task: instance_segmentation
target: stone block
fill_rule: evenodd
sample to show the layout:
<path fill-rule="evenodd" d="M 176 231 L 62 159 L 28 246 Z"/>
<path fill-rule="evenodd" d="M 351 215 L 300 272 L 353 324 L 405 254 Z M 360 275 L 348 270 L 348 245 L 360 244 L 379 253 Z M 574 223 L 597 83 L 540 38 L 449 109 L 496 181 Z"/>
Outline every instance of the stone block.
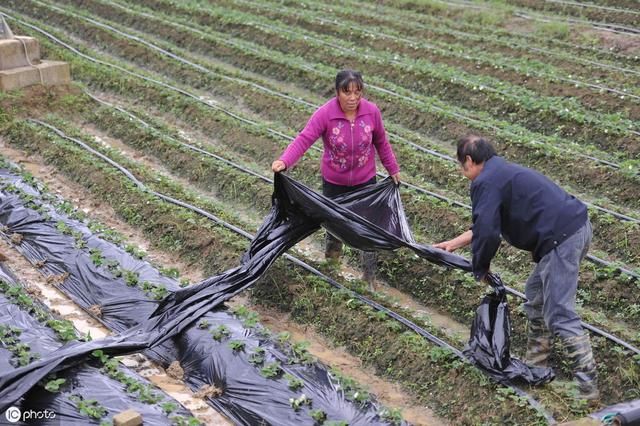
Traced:
<path fill-rule="evenodd" d="M 70 73 L 69 64 L 65 62 L 51 61 L 44 61 L 35 66 L 22 67 L 0 71 L 0 90 L 6 91 L 13 90 L 41 83 L 41 74 L 42 76 L 42 82 L 46 85 L 50 85 L 65 84 L 70 82 Z"/>
<path fill-rule="evenodd" d="M 40 63 L 40 47 L 38 41 L 31 37 L 24 37 L 20 36 L 12 39 L 0 39 L 0 70 L 5 70 L 27 66 L 28 66 L 30 60 L 33 65 Z M 25 53 L 25 45 L 27 53 Z M 29 61 L 27 59 L 27 54 L 28 56 Z M 23 45 L 22 40 L 25 44 Z"/>
<path fill-rule="evenodd" d="M 143 420 L 141 414 L 131 409 L 129 409 L 114 416 L 112 420 L 114 426 L 138 426 L 143 424 Z"/>

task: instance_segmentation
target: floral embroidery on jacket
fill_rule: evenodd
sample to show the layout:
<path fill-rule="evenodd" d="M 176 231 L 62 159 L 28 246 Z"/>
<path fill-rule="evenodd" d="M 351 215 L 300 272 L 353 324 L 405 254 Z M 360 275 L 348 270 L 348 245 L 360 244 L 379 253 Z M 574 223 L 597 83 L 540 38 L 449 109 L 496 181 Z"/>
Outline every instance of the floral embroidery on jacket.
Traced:
<path fill-rule="evenodd" d="M 341 134 L 342 129 L 345 127 L 344 122 L 339 121 L 336 126 L 333 128 L 329 137 L 329 145 L 330 143 L 329 154 L 330 164 L 332 168 L 338 171 L 345 170 L 347 169 L 347 143 L 345 143 L 344 138 Z"/>
<path fill-rule="evenodd" d="M 366 165 L 368 161 L 371 154 L 372 142 L 372 129 L 370 125 L 365 124 L 364 120 L 360 120 L 359 125 L 363 130 L 361 140 L 358 145 L 357 167 L 361 168 Z"/>
<path fill-rule="evenodd" d="M 343 120 L 338 121 L 334 127 L 330 129 L 328 138 L 329 146 L 329 163 L 332 168 L 337 171 L 345 171 L 351 167 L 356 168 L 361 168 L 367 165 L 373 152 L 372 147 L 373 127 L 362 119 L 356 123 L 361 130 L 360 135 L 353 135 L 353 149 L 349 148 L 350 146 L 351 136 L 347 136 L 345 133 L 348 127 Z"/>

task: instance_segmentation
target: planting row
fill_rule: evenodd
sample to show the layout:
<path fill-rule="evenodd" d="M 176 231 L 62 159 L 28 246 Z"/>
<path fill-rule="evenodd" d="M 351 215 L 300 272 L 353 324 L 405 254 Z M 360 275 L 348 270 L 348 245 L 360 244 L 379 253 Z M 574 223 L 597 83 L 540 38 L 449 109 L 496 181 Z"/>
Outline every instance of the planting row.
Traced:
<path fill-rule="evenodd" d="M 250 185 L 246 181 L 252 178 L 241 171 L 230 169 L 223 163 L 212 158 L 208 161 L 203 156 L 208 148 L 195 152 L 174 139 L 165 137 L 157 132 L 136 125 L 127 115 L 116 113 L 109 109 L 98 109 L 90 119 L 96 126 L 114 137 L 118 138 L 132 147 L 158 159 L 176 174 L 188 179 L 204 189 L 214 189 L 223 198 L 233 202 L 239 202 L 262 211 L 266 211 L 267 199 L 263 191 L 269 186 L 268 179 L 255 177 Z M 422 239 L 434 241 L 463 230 L 465 224 L 469 219 L 467 210 L 452 211 L 449 206 L 426 197 L 408 193 L 403 196 L 408 216 L 415 222 L 421 224 L 414 229 Z M 596 269 L 590 274 L 588 266 L 586 270 L 591 277 L 587 282 L 600 284 L 593 286 L 594 295 L 601 294 L 593 298 L 594 306 L 598 305 L 597 301 L 612 301 L 615 309 L 610 313 L 625 316 L 627 311 L 632 315 L 634 303 L 621 312 L 609 294 L 601 291 L 611 285 L 618 287 L 633 285 L 624 276 L 617 278 L 617 285 L 615 276 L 605 271 Z M 512 263 L 520 263 L 526 271 L 529 267 L 526 257 L 509 250 L 505 255 L 498 259 L 497 264 L 513 271 Z M 295 175 L 311 185 L 316 185 L 312 170 L 303 167 L 296 169 Z M 235 182 L 241 182 L 251 188 L 240 194 L 232 189 Z M 406 282 L 410 288 L 412 279 L 402 276 L 389 282 Z M 469 305 L 469 312 L 473 311 L 473 306 Z M 314 166 L 307 162 L 308 168 Z M 190 163 L 189 167 L 183 166 Z"/>
<path fill-rule="evenodd" d="M 239 140 L 244 140 L 244 138 L 242 137 L 236 137 L 231 139 L 238 141 Z M 253 147 L 254 151 L 257 147 L 258 151 L 260 150 L 262 146 L 261 145 L 257 145 Z M 633 306 L 635 305 L 631 304 L 633 305 L 629 308 L 632 313 L 633 311 Z M 135 90 L 136 93 L 143 93 L 139 90 Z M 104 78 L 102 78 L 101 81 L 105 82 Z M 211 130 L 216 130 L 214 129 L 208 129 Z M 190 114 L 188 115 L 192 115 L 194 114 Z M 435 237 L 434 239 L 431 240 L 435 240 Z M 442 237 L 441 235 L 440 239 Z"/>
<path fill-rule="evenodd" d="M 236 422 L 246 424 L 262 421 L 296 424 L 312 424 L 326 420 L 328 424 L 345 423 L 356 424 L 387 423 L 376 413 L 377 405 L 369 398 L 348 403 L 349 396 L 336 394 L 333 390 L 340 380 L 332 376 L 309 355 L 303 343 L 289 344 L 284 336 L 271 336 L 267 330 L 259 325 L 257 315 L 243 308 L 238 308 L 232 313 L 222 307 L 203 316 L 200 321 L 168 343 L 164 343 L 145 352 L 148 356 L 173 370 L 179 369 L 190 386 L 204 394 L 210 403 Z M 154 299 L 159 300 L 178 288 L 177 281 L 160 274 L 146 262 L 131 255 L 131 251 L 94 236 L 88 226 L 81 221 L 69 218 L 40 200 L 40 195 L 15 179 L 4 187 L 4 233 L 30 261 L 38 264 L 44 275 L 64 276 L 55 285 L 112 330 L 122 332 L 144 321 L 155 307 Z M 260 395 L 269 395 L 268 402 L 261 399 Z M 252 393 L 251 401 L 246 400 L 247 392 Z M 242 375 L 231 373 L 243 371 Z"/>
<path fill-rule="evenodd" d="M 114 179 L 122 180 L 121 175 L 114 171 L 96 164 L 94 158 L 58 139 L 47 141 L 48 137 L 29 130 L 29 126 L 19 126 L 26 132 L 20 140 L 43 155 L 47 161 L 53 161 L 63 172 L 75 175 L 71 177 L 88 187 L 94 193 L 101 194 L 104 188 L 111 188 L 109 203 L 119 212 L 126 210 L 125 219 L 143 227 L 144 233 L 155 233 L 155 240 L 166 249 L 170 236 L 176 238 L 175 232 L 185 232 L 178 240 L 181 244 L 172 244 L 169 248 L 189 259 L 198 259 L 198 264 L 206 264 L 210 270 L 214 265 L 237 256 L 241 252 L 237 248 L 240 240 L 228 236 L 221 240 L 214 227 L 202 224 L 200 218 L 155 200 L 150 200 L 148 195 L 137 191 L 128 184 L 122 185 L 114 185 Z M 468 371 L 464 375 L 470 392 L 477 395 L 484 394 L 483 404 L 493 405 L 495 400 L 492 396 L 495 388 L 466 363 L 458 361 L 448 366 L 430 359 L 429 353 L 442 353 L 448 359 L 447 351 L 442 352 L 439 348 L 431 350 L 430 345 L 420 338 L 412 339 L 394 348 L 379 346 L 365 334 L 358 340 L 363 344 L 378 352 L 397 351 L 420 354 L 416 361 L 420 367 L 407 373 L 402 381 L 409 383 L 431 383 L 431 390 L 425 389 L 418 393 L 425 401 L 435 397 L 441 404 L 448 399 L 447 395 L 460 390 L 446 390 L 451 384 L 456 385 L 457 379 L 447 383 L 428 381 L 424 381 L 426 375 L 439 375 L 438 371 L 447 371 L 453 366 L 461 371 Z M 305 282 L 315 282 L 319 284 L 318 280 L 308 275 L 288 266 L 277 264 L 267 275 L 266 281 L 280 285 L 306 286 Z M 355 310 L 360 321 L 370 318 L 366 310 L 352 300 L 348 295 L 336 295 L 325 282 L 326 289 L 323 296 L 328 309 L 333 304 L 332 310 L 346 302 Z M 402 332 L 402 326 L 390 326 L 390 322 L 381 318 L 373 324 L 379 331 L 397 336 Z M 197 235 L 200 241 L 204 240 L 210 241 L 206 248 L 189 246 L 182 240 L 188 234 Z M 168 226 L 167 222 L 183 224 L 191 215 L 199 226 Z M 160 227 L 155 221 L 173 211 L 177 217 L 166 217 Z M 471 419 L 484 409 L 471 409 L 467 414 Z M 497 407 L 491 411 L 499 417 L 504 416 L 504 409 Z M 528 412 L 528 416 L 532 415 L 528 408 L 522 406 L 516 412 Z M 434 392 L 434 386 L 443 387 L 442 391 Z M 121 199 L 127 192 L 133 192 L 125 199 Z M 507 417 L 520 415 L 512 411 Z M 469 377 L 477 377 L 473 382 L 469 383 Z M 419 341 L 419 348 L 412 347 Z M 138 211 L 139 207 L 144 210 L 144 214 Z M 416 375 L 417 371 L 425 372 Z"/>
<path fill-rule="evenodd" d="M 413 59 L 443 62 L 455 67 L 459 67 L 472 74 L 495 76 L 519 86 L 526 87 L 546 96 L 556 96 L 560 93 L 580 99 L 588 107 L 619 113 L 622 106 L 629 105 L 631 117 L 637 116 L 635 98 L 639 93 L 632 86 L 637 83 L 638 73 L 631 69 L 622 68 L 615 65 L 575 58 L 567 58 L 566 53 L 550 64 L 548 51 L 530 46 L 519 52 L 509 45 L 499 44 L 488 52 L 485 38 L 481 45 L 474 46 L 473 40 L 481 39 L 479 35 L 446 31 L 444 33 L 455 37 L 443 40 L 443 31 L 437 26 L 422 27 L 419 35 L 412 32 L 407 35 L 407 31 L 397 31 L 387 26 L 367 25 L 366 21 L 353 21 L 355 11 L 347 6 L 339 11 L 341 20 L 326 19 L 327 14 L 315 3 L 303 9 L 292 7 L 288 8 L 265 2 L 233 2 L 227 7 L 248 12 L 253 15 L 264 16 L 309 30 L 311 35 L 339 36 L 343 48 L 354 44 L 358 47 L 368 47 L 367 54 L 384 49 L 396 53 L 401 53 Z M 204 25 L 211 20 L 200 15 L 197 19 Z M 173 7 L 162 8 L 175 15 Z M 579 103 L 573 103 L 571 109 L 580 108 Z M 250 22 L 259 23 L 260 19 L 253 18 Z M 226 13 L 228 21 L 234 14 Z M 538 53 L 541 57 L 530 57 Z M 407 24 L 415 25 L 413 20 Z M 548 104 L 543 106 L 548 108 L 552 105 Z"/>
<path fill-rule="evenodd" d="M 574 16 L 587 19 L 598 22 L 604 22 L 618 24 L 631 27 L 640 27 L 640 12 L 637 8 L 637 3 L 633 2 L 617 3 L 613 6 L 609 6 L 589 3 L 585 4 L 571 1 L 548 1 L 540 2 L 529 0 L 512 0 L 510 3 L 530 9 L 540 11 L 549 11 L 565 15 Z"/>
<path fill-rule="evenodd" d="M 165 21 L 182 23 L 181 30 L 186 31 L 193 26 L 194 19 L 204 24 L 198 28 L 191 29 L 192 37 L 200 36 L 196 32 L 206 31 L 213 38 L 211 42 L 219 45 L 228 39 L 228 34 L 233 34 L 240 38 L 260 41 L 261 45 L 274 46 L 284 52 L 294 52 L 313 61 L 319 61 L 325 64 L 342 63 L 355 66 L 353 53 L 359 54 L 357 65 L 370 75 L 386 77 L 388 81 L 404 81 L 400 87 L 415 91 L 409 96 L 433 102 L 431 95 L 436 94 L 441 98 L 486 112 L 489 116 L 504 116 L 511 120 L 523 120 L 523 124 L 531 130 L 550 134 L 553 138 L 540 135 L 540 139 L 565 147 L 572 146 L 554 134 L 569 137 L 582 145 L 582 151 L 595 141 L 609 150 L 610 154 L 594 151 L 594 155 L 604 158 L 608 155 L 615 159 L 615 151 L 620 149 L 622 161 L 635 156 L 633 144 L 624 142 L 637 135 L 633 133 L 634 123 L 619 116 L 601 116 L 585 111 L 574 102 L 553 98 L 542 98 L 525 89 L 496 80 L 489 76 L 475 76 L 448 65 L 439 65 L 430 61 L 412 58 L 408 61 L 380 50 L 375 54 L 369 49 L 364 56 L 353 50 L 355 46 L 342 39 L 318 40 L 308 34 L 297 34 L 286 29 L 273 27 L 256 15 L 245 15 L 224 9 L 212 12 L 197 11 L 201 18 L 187 16 L 197 12 L 190 12 L 184 17 L 169 16 L 157 19 L 150 29 L 148 15 L 142 18 L 125 9 L 92 0 L 81 1 L 82 6 L 118 22 L 130 23 L 140 29 L 160 34 L 158 29 L 165 26 Z M 633 173 L 633 162 L 626 162 L 624 167 Z M 478 96 L 469 97 L 469 91 L 482 91 Z M 226 42 L 239 48 L 237 39 Z M 245 45 L 245 49 L 255 50 L 257 46 Z M 385 87 L 394 89 L 387 82 L 380 80 Z M 527 130 L 523 127 L 520 132 L 526 137 Z M 418 92 L 423 93 L 430 97 L 420 97 Z M 173 40 L 180 40 L 181 36 L 173 36 Z M 547 128 L 535 128 L 543 123 Z M 613 148 L 607 141 L 613 142 L 617 145 Z M 284 55 L 281 60 L 287 60 L 290 56 Z M 519 129 L 516 124 L 510 131 Z M 471 63 L 471 69 L 475 69 L 475 63 Z M 217 29 L 219 33 L 213 32 L 211 28 Z M 621 111 L 618 104 L 615 111 Z"/>
<path fill-rule="evenodd" d="M 96 358 L 71 368 L 52 373 L 32 390 L 28 397 L 15 404 L 25 415 L 32 410 L 46 416 L 38 424 L 90 424 L 111 425 L 113 416 L 128 409 L 133 409 L 142 415 L 145 424 L 160 425 L 172 424 L 184 426 L 201 424 L 185 408 L 146 380 L 122 365 L 115 359 L 109 359 L 96 353 Z M 54 317 L 48 309 L 32 296 L 33 291 L 18 283 L 13 274 L 6 266 L 0 264 L 0 314 L 4 319 L 0 327 L 0 363 L 4 374 L 55 352 L 63 345 L 88 337 L 79 337 L 71 322 Z M 21 418 L 20 422 L 30 423 L 29 418 Z M 3 181 L 11 177 L 3 173 Z M 3 205 L 7 194 L 3 193 Z"/>
<path fill-rule="evenodd" d="M 454 176 L 458 177 L 458 182 L 460 185 L 463 181 L 459 179 L 458 173 L 453 170 L 453 165 L 450 165 L 450 170 L 446 173 L 444 174 L 440 172 L 441 173 L 432 173 L 430 177 L 434 176 L 432 177 L 435 179 L 442 179 L 443 177 L 450 176 Z M 423 170 L 419 171 L 423 174 L 425 173 L 425 170 Z M 273 111 L 273 109 L 269 107 L 269 111 Z M 266 107 L 262 106 L 263 110 Z M 287 116 L 290 115 L 289 113 Z"/>

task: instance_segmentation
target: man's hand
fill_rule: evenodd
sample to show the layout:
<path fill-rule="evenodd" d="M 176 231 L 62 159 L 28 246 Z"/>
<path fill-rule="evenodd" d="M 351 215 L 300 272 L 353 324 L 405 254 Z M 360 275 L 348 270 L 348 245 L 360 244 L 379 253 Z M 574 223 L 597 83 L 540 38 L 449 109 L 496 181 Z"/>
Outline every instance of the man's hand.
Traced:
<path fill-rule="evenodd" d="M 400 174 L 398 173 L 391 175 L 391 177 L 393 181 L 396 185 L 399 185 L 401 181 L 400 180 Z"/>
<path fill-rule="evenodd" d="M 276 173 L 280 172 L 286 169 L 286 164 L 281 160 L 275 160 L 272 164 L 272 170 L 275 174 Z"/>
<path fill-rule="evenodd" d="M 473 234 L 471 230 L 468 230 L 457 237 L 451 240 L 432 245 L 433 247 L 445 250 L 448 252 L 452 252 L 458 249 L 466 246 L 471 243 Z"/>
<path fill-rule="evenodd" d="M 443 242 L 436 244 L 434 244 L 433 247 L 438 248 L 444 250 L 448 252 L 452 252 L 458 248 L 459 248 L 454 242 L 454 240 L 450 240 L 448 241 Z"/>

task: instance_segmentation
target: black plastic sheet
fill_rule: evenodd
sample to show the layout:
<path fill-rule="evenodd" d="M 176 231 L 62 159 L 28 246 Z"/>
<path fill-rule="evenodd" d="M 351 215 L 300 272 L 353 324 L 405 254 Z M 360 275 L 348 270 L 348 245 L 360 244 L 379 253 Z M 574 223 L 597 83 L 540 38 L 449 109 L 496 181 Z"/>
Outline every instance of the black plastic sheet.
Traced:
<path fill-rule="evenodd" d="M 405 247 L 436 264 L 471 271 L 470 262 L 458 255 L 414 242 L 400 199 L 399 190 L 390 179 L 331 200 L 282 174 L 275 174 L 273 206 L 238 267 L 229 270 L 186 289 L 169 288 L 172 293 L 158 305 L 139 294 L 124 295 L 111 291 L 102 292 L 100 303 L 108 308 L 113 324 L 105 323 L 123 333 L 118 336 L 73 347 L 11 373 L 0 375 L 0 406 L 22 395 L 36 381 L 48 372 L 81 359 L 98 347 L 114 355 L 148 348 L 158 358 L 172 350 L 164 345 L 180 346 L 177 341 L 195 330 L 194 322 L 219 307 L 222 303 L 255 283 L 281 254 L 322 226 L 346 243 L 361 250 L 390 250 Z M 543 375 L 508 356 L 508 332 L 501 332 L 502 340 L 494 340 L 493 320 L 488 327 L 476 327 L 467 354 L 475 364 L 503 383 L 516 378 L 535 384 L 545 381 L 549 372 Z M 72 277 L 87 275 L 92 279 L 62 285 L 77 287 L 66 289 L 84 307 L 97 301 L 82 299 L 113 284 L 113 278 L 103 277 L 89 270 L 83 270 L 90 262 L 71 257 L 71 252 L 61 256 L 53 263 L 50 257 L 62 252 L 59 237 L 51 235 L 39 246 L 50 247 L 47 264 L 66 268 L 71 260 L 79 265 Z M 336 397 L 329 380 L 317 393 L 346 411 L 341 413 L 352 424 L 370 424 L 378 417 L 361 411 L 348 410 L 349 404 Z M 279 409 L 272 397 L 278 393 L 271 389 L 265 393 L 266 401 L 255 398 L 255 403 L 263 408 L 259 413 L 280 424 L 296 416 Z M 28 236 L 30 219 L 26 217 L 14 218 L 9 207 L 0 204 L 0 222 L 8 223 Z M 251 423 L 257 419 L 231 403 L 221 407 L 226 414 L 240 422 Z M 507 316 L 506 304 L 497 304 L 491 316 Z M 503 294 L 503 287 L 499 277 L 491 275 L 497 293 Z M 256 380 L 251 390 L 268 389 L 269 382 Z M 37 226 L 33 231 L 33 237 L 42 239 L 43 230 Z M 483 347 L 472 343 L 483 340 L 492 341 L 493 345 Z M 497 323 L 509 324 L 506 317 Z M 236 379 L 231 373 L 224 380 Z M 237 397 L 245 404 L 247 398 Z"/>
<path fill-rule="evenodd" d="M 505 293 L 501 291 L 485 296 L 477 311 L 472 325 L 470 341 L 463 352 L 471 362 L 480 367 L 495 379 L 502 382 L 511 382 L 520 380 L 532 385 L 540 385 L 553 380 L 555 376 L 552 369 L 526 366 L 521 360 L 510 356 L 510 318 Z"/>
<path fill-rule="evenodd" d="M 211 384 L 223 392 L 220 396 L 208 398 L 210 404 L 238 424 L 298 425 L 315 423 L 308 414 L 310 409 L 320 409 L 326 413 L 328 420 L 343 420 L 352 425 L 388 424 L 376 414 L 379 408 L 375 400 L 364 403 L 352 402 L 324 366 L 319 363 L 305 365 L 289 362 L 291 354 L 287 348 L 275 343 L 277 338 L 266 335 L 262 326 L 245 327 L 241 319 L 228 311 L 221 301 L 228 299 L 234 284 L 243 288 L 257 279 L 269 265 L 248 268 L 242 265 L 211 279 L 219 283 L 219 297 L 189 306 L 183 305 L 177 315 L 156 323 L 147 321 L 159 302 L 152 299 L 138 287 L 127 286 L 122 278 L 116 278 L 104 267 L 97 267 L 90 258 L 88 250 L 97 248 L 105 259 L 117 260 L 122 269 L 136 272 L 139 280 L 163 285 L 171 292 L 179 292 L 178 282 L 163 275 L 145 261 L 134 258 L 122 248 L 98 237 L 84 224 L 52 210 L 47 212 L 52 217 L 45 221 L 41 214 L 24 206 L 24 201 L 14 194 L 3 191 L 0 195 L 0 220 L 7 234 L 20 233 L 23 241 L 15 247 L 32 262 L 45 261 L 39 270 L 48 275 L 70 274 L 58 287 L 83 308 L 99 305 L 103 314 L 97 320 L 120 334 L 95 341 L 68 344 L 45 357 L 24 367 L 0 374 L 0 410 L 19 398 L 43 377 L 52 372 L 63 370 L 85 360 L 96 348 L 111 356 L 142 351 L 150 358 L 166 367 L 173 361 L 178 361 L 184 370 L 184 380 L 194 391 Z M 81 233 L 87 246 L 84 250 L 77 249 L 74 237 L 61 234 L 55 226 L 61 222 Z M 11 183 L 36 198 L 40 194 L 15 175 L 0 172 L 0 176 L 5 183 Z M 261 376 L 260 367 L 278 361 L 281 371 L 275 379 Z M 291 407 L 290 398 L 298 398 L 303 394 L 312 399 L 312 405 L 296 411 Z M 264 363 L 253 366 L 248 360 L 257 348 L 264 349 Z M 285 373 L 303 381 L 301 389 L 291 390 Z M 227 335 L 219 341 L 212 338 L 210 331 L 224 325 Z M 243 341 L 244 350 L 234 350 L 228 345 L 231 340 Z M 207 321 L 207 329 L 198 327 L 197 321 Z"/>
<path fill-rule="evenodd" d="M 142 415 L 146 425 L 166 425 L 171 423 L 170 417 L 181 416 L 186 420 L 191 415 L 181 404 L 158 389 L 152 392 L 163 396 L 158 404 L 146 404 L 137 399 L 135 393 L 127 393 L 125 385 L 101 372 L 99 363 L 95 358 L 74 367 L 60 371 L 55 378 L 67 380 L 58 392 L 50 392 L 40 385 L 33 388 L 13 405 L 24 413 L 30 412 L 40 413 L 41 419 L 20 421 L 13 424 L 46 425 L 83 425 L 100 422 L 78 412 L 77 404 L 71 401 L 72 395 L 82 395 L 95 400 L 108 411 L 107 418 L 128 409 L 133 409 Z M 59 341 L 52 329 L 40 323 L 22 308 L 10 301 L 0 291 L 0 324 L 17 328 L 21 330 L 18 337 L 20 343 L 29 345 L 31 353 L 43 356 L 60 350 L 64 343 Z M 7 372 L 16 368 L 11 361 L 12 355 L 8 350 L 0 347 L 0 371 Z M 5 265 L 0 263 L 0 280 L 12 285 L 18 284 L 15 278 Z M 145 385 L 151 385 L 148 381 L 122 365 L 117 368 L 129 377 Z M 173 403 L 175 408 L 170 414 L 163 413 L 160 403 Z M 43 311 L 47 311 L 47 307 L 35 301 L 36 305 Z M 3 412 L 0 416 L 0 424 L 5 424 L 5 417 Z"/>

